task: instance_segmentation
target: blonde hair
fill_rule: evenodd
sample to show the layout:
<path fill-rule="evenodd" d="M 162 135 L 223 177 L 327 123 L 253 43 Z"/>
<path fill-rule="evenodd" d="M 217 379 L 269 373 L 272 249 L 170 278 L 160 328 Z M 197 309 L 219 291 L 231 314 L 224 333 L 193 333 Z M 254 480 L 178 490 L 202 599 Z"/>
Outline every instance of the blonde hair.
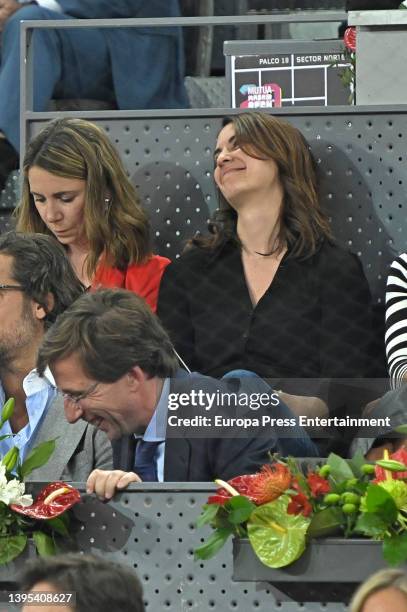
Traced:
<path fill-rule="evenodd" d="M 385 569 L 374 574 L 361 584 L 354 594 L 350 603 L 350 612 L 362 612 L 364 605 L 369 597 L 376 592 L 389 588 L 398 589 L 406 598 L 406 605 L 407 603 L 407 575 L 404 571 L 395 569 Z"/>
<path fill-rule="evenodd" d="M 52 235 L 36 210 L 30 191 L 28 172 L 31 167 L 36 166 L 60 177 L 80 179 L 86 181 L 86 193 L 84 217 L 86 235 L 89 245 L 89 251 L 86 261 L 86 270 L 89 276 L 93 276 L 100 256 L 104 255 L 108 264 L 123 269 L 130 263 L 143 263 L 151 254 L 149 223 L 146 213 L 141 207 L 137 193 L 130 181 L 118 153 L 110 141 L 103 129 L 92 123 L 81 119 L 71 118 L 53 120 L 29 143 L 23 164 L 23 184 L 21 200 L 15 212 L 18 231 L 43 233 Z"/>

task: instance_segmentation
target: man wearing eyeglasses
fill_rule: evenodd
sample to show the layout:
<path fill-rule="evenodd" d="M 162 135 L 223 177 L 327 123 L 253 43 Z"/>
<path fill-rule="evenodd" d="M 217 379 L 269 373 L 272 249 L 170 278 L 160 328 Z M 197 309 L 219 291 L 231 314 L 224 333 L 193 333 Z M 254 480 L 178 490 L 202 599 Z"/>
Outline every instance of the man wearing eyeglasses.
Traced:
<path fill-rule="evenodd" d="M 89 493 L 95 492 L 101 498 L 111 498 L 117 488 L 122 490 L 132 481 L 210 481 L 216 478 L 228 479 L 238 475 L 256 472 L 264 464 L 269 462 L 268 452 L 281 451 L 275 430 L 258 439 L 251 434 L 235 435 L 236 428 L 231 436 L 203 429 L 192 437 L 190 431 L 173 437 L 167 424 L 168 416 L 175 414 L 173 402 L 178 398 L 181 406 L 176 415 L 204 415 L 209 413 L 194 403 L 200 392 L 217 397 L 218 391 L 239 393 L 250 386 L 250 382 L 234 378 L 221 381 L 180 371 L 177 359 L 168 336 L 158 319 L 140 297 L 130 292 L 117 289 L 82 295 L 57 321 L 47 334 L 39 352 L 37 367 L 40 376 L 48 365 L 64 397 L 65 415 L 72 424 L 82 419 L 102 429 L 113 442 L 115 471 L 94 470 L 89 478 L 86 486 Z M 230 416 L 236 414 L 237 402 L 226 408 Z"/>
<path fill-rule="evenodd" d="M 10 232 L 0 236 L 0 407 L 10 396 L 15 398 L 15 407 L 13 415 L 0 431 L 0 435 L 13 434 L 0 441 L 0 458 L 14 445 L 19 449 L 21 461 L 29 454 L 31 448 L 46 440 L 56 439 L 56 448 L 48 464 L 32 472 L 30 478 L 34 480 L 60 479 L 81 481 L 86 479 L 90 471 L 96 467 L 107 469 L 112 466 L 112 448 L 104 433 L 82 422 L 70 427 L 64 416 L 63 405 L 49 371 L 41 379 L 35 369 L 38 349 L 46 330 L 65 309 L 83 292 L 83 288 L 58 242 L 46 235 Z"/>

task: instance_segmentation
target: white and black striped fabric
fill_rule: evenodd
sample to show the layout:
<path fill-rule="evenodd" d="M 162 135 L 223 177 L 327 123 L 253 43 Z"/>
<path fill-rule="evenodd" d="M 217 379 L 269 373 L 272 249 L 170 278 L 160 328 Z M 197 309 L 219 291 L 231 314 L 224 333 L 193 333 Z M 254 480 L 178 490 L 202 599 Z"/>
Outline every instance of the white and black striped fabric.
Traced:
<path fill-rule="evenodd" d="M 385 339 L 387 359 L 390 376 L 393 388 L 400 386 L 403 382 L 403 378 L 407 378 L 407 253 L 403 253 L 392 262 L 387 282 L 386 295 L 386 332 Z"/>

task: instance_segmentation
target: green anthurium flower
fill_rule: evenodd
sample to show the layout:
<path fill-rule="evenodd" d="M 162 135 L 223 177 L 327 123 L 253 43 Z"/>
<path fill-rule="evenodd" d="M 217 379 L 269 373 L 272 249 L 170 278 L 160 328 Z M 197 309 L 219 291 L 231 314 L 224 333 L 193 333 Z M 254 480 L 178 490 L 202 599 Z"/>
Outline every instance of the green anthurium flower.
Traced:
<path fill-rule="evenodd" d="M 311 519 L 300 514 L 296 515 L 288 514 L 287 507 L 290 501 L 290 497 L 284 494 L 274 501 L 260 506 L 253 511 L 248 521 L 247 526 L 248 535 L 252 546 L 259 559 L 268 567 L 277 568 L 286 566 L 298 559 L 305 550 L 306 533 Z"/>

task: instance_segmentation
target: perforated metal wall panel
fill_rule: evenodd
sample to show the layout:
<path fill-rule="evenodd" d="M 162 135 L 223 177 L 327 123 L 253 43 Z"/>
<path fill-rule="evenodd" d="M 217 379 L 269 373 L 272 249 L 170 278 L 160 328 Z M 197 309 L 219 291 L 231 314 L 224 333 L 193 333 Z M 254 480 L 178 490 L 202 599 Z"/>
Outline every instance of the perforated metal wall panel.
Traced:
<path fill-rule="evenodd" d="M 224 77 L 193 77 L 189 76 L 185 78 L 185 86 L 187 90 L 191 108 L 223 108 L 227 106 L 226 99 L 226 82 Z"/>
<path fill-rule="evenodd" d="M 302 603 L 287 601 L 287 597 L 277 591 L 268 583 L 232 582 L 232 552 L 231 541 L 212 559 L 204 562 L 194 560 L 193 550 L 210 534 L 209 529 L 195 529 L 195 522 L 200 513 L 201 506 L 207 499 L 210 485 L 198 484 L 179 485 L 155 484 L 148 486 L 140 484 L 120 495 L 112 502 L 104 504 L 92 498 L 87 498 L 84 503 L 76 507 L 76 515 L 83 523 L 83 529 L 79 532 L 78 541 L 81 550 L 94 552 L 131 566 L 135 568 L 143 584 L 147 612 L 154 612 L 164 610 L 180 612 L 188 611 L 245 612 L 268 612 L 275 610 L 282 612 L 313 612 L 325 610 L 336 612 L 345 610 L 344 603 Z"/>
<path fill-rule="evenodd" d="M 407 107 L 403 106 L 395 109 L 332 107 L 323 112 L 319 109 L 284 109 L 274 113 L 286 118 L 301 129 L 308 141 L 320 167 L 322 200 L 329 213 L 337 240 L 360 256 L 376 302 L 382 302 L 387 268 L 395 253 L 407 249 L 406 201 L 407 159 L 405 152 Z M 103 119 L 103 114 L 80 113 L 79 115 L 98 122 L 105 128 L 122 155 L 130 175 L 137 186 L 151 218 L 157 251 L 172 258 L 178 256 L 186 240 L 198 230 L 204 230 L 209 215 L 218 205 L 212 177 L 213 164 L 212 153 L 224 111 L 194 111 L 190 110 L 157 115 L 140 112 L 121 112 Z M 37 115 L 29 126 L 30 133 L 36 135 L 50 115 Z"/>
<path fill-rule="evenodd" d="M 19 195 L 19 171 L 17 170 L 12 172 L 9 176 L 3 189 L 0 193 L 0 212 L 2 213 L 4 209 L 9 210 L 13 209 L 18 199 Z"/>

